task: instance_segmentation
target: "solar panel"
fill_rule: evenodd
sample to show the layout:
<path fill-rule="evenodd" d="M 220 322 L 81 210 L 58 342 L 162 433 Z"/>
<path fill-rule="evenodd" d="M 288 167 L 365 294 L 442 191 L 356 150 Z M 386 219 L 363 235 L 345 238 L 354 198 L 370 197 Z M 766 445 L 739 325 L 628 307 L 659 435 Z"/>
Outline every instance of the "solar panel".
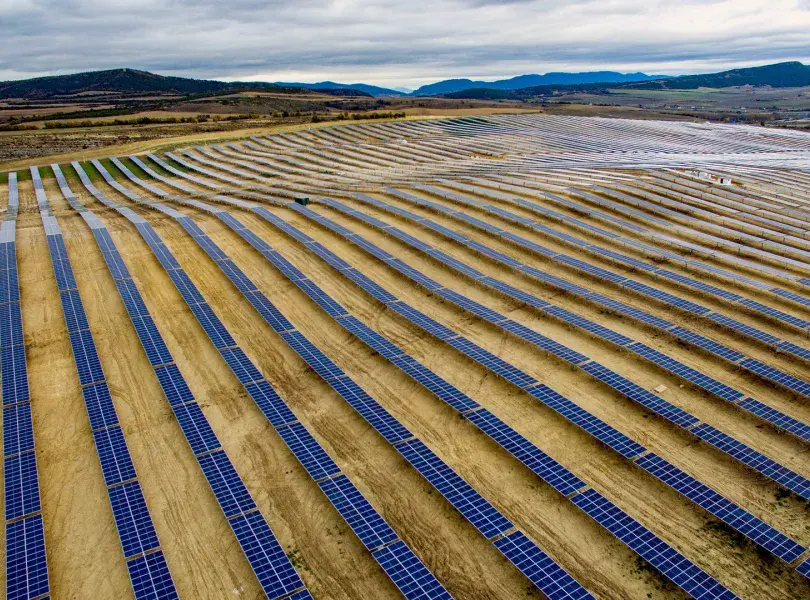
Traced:
<path fill-rule="evenodd" d="M 372 551 L 392 541 L 397 539 L 397 535 L 385 521 L 368 502 L 350 480 L 344 474 L 320 481 L 318 485 L 368 550 Z"/>
<path fill-rule="evenodd" d="M 396 312 L 429 333 L 442 340 L 446 340 L 459 336 L 456 332 L 448 328 L 427 316 L 403 301 L 392 302 L 387 305 L 390 309 Z"/>
<path fill-rule="evenodd" d="M 745 299 L 740 302 L 740 304 L 757 311 L 768 315 L 778 320 L 792 325 L 801 329 L 807 329 L 810 325 L 810 321 L 804 320 L 784 312 L 749 299 Z"/>
<path fill-rule="evenodd" d="M 324 291 L 311 281 L 307 279 L 295 281 L 295 284 L 303 291 L 317 304 L 332 317 L 337 317 L 347 314 L 347 310 L 328 295 Z"/>
<path fill-rule="evenodd" d="M 452 596 L 445 590 L 435 577 L 404 542 L 397 541 L 374 552 L 374 557 L 407 600 L 452 600 Z"/>
<path fill-rule="evenodd" d="M 595 276 L 599 278 L 619 284 L 627 281 L 627 277 L 612 272 L 575 258 L 563 254 L 559 254 L 554 258 L 558 261 Z"/>
<path fill-rule="evenodd" d="M 118 424 L 118 418 L 111 398 L 109 389 L 105 381 L 94 385 L 87 386 L 82 389 L 82 393 L 89 418 L 92 430 L 112 426 Z"/>
<path fill-rule="evenodd" d="M 430 291 L 435 291 L 443 287 L 442 285 L 422 273 L 399 259 L 396 259 L 389 261 L 390 266 L 399 272 Z"/>
<path fill-rule="evenodd" d="M 651 532 L 593 489 L 589 489 L 574 496 L 572 501 L 577 506 L 631 548 L 673 582 L 693 597 L 700 600 L 729 600 L 737 598 L 719 583 Z"/>
<path fill-rule="evenodd" d="M 386 358 L 391 359 L 397 356 L 401 356 L 405 353 L 386 338 L 376 332 L 353 316 L 345 316 L 337 319 L 340 324 L 369 346 L 376 352 Z"/>
<path fill-rule="evenodd" d="M 179 599 L 162 550 L 141 556 L 126 563 L 134 594 L 136 600 L 174 600 Z"/>
<path fill-rule="evenodd" d="M 746 398 L 737 405 L 743 409 L 759 416 L 771 423 L 804 439 L 810 442 L 810 426 L 752 398 Z"/>
<path fill-rule="evenodd" d="M 287 405 L 267 381 L 261 381 L 259 382 L 245 385 L 245 389 L 271 424 L 272 426 L 277 428 L 297 420 Z"/>
<path fill-rule="evenodd" d="M 53 260 L 69 260 L 67 249 L 62 234 L 56 234 L 54 235 L 46 235 L 46 240 L 49 250 L 50 255 Z"/>
<path fill-rule="evenodd" d="M 64 291 L 77 288 L 77 286 L 72 269 L 68 260 L 53 260 L 52 264 L 58 288 L 60 291 Z"/>
<path fill-rule="evenodd" d="M 444 288 L 436 291 L 436 295 L 441 297 L 472 313 L 481 318 L 493 323 L 500 323 L 507 319 L 505 316 L 448 288 Z"/>
<path fill-rule="evenodd" d="M 631 381 L 596 362 L 592 361 L 582 366 L 582 369 L 607 385 L 613 388 L 631 400 L 638 403 L 666 419 L 682 427 L 687 427 L 699 421 L 696 417 L 647 391 Z"/>
<path fill-rule="evenodd" d="M 22 321 L 19 303 L 14 303 L 0 305 L 0 348 L 16 345 L 21 345 L 24 343 L 23 336 Z"/>
<path fill-rule="evenodd" d="M 347 377 L 339 377 L 328 381 L 329 385 L 337 392 L 379 433 L 390 443 L 394 443 L 414 436 L 376 401 L 357 385 L 354 381 Z"/>
<path fill-rule="evenodd" d="M 636 342 L 626 347 L 630 350 L 658 365 L 672 372 L 711 393 L 731 402 L 743 397 L 743 393 L 728 386 L 686 365 L 651 348 L 640 342 Z"/>
<path fill-rule="evenodd" d="M 751 358 L 747 358 L 738 364 L 743 367 L 782 385 L 795 392 L 805 395 L 810 395 L 810 384 L 784 372 Z"/>
<path fill-rule="evenodd" d="M 810 501 L 810 480 L 793 472 L 782 465 L 747 446 L 735 439 L 707 424 L 701 424 L 689 430 L 695 435 L 723 452 L 745 464 L 756 471 L 789 489 L 805 499 Z"/>
<path fill-rule="evenodd" d="M 810 559 L 807 559 L 801 563 L 796 567 L 796 571 L 808 578 L 810 578 Z"/>
<path fill-rule="evenodd" d="M 78 290 L 74 290 L 59 293 L 68 332 L 71 332 L 89 329 L 85 311 Z"/>
<path fill-rule="evenodd" d="M 18 281 L 18 276 L 16 268 L 0 271 L 0 304 L 11 302 L 18 302 L 20 299 Z"/>
<path fill-rule="evenodd" d="M 176 365 L 172 364 L 159 367 L 154 369 L 160 384 L 171 406 L 173 406 L 194 400 L 194 396 L 190 390 Z"/>
<path fill-rule="evenodd" d="M 125 557 L 128 558 L 159 547 L 159 543 L 139 484 L 136 480 L 108 489 L 113 514 Z"/>
<path fill-rule="evenodd" d="M 36 456 L 34 452 L 28 452 L 10 457 L 4 459 L 5 508 L 5 519 L 8 521 L 37 512 L 41 510 Z"/>
<path fill-rule="evenodd" d="M 289 596 L 288 596 L 286 600 L 315 600 L 311 594 L 308 590 L 302 590 L 295 593 Z"/>
<path fill-rule="evenodd" d="M 279 434 L 304 467 L 308 474 L 316 481 L 339 473 L 340 469 L 322 447 L 301 423 L 297 422 L 287 426 L 276 429 Z"/>
<path fill-rule="evenodd" d="M 183 298 L 189 305 L 204 302 L 204 299 L 183 269 L 179 270 L 168 271 L 168 274 L 177 288 Z"/>
<path fill-rule="evenodd" d="M 717 287 L 705 283 L 686 276 L 665 270 L 659 270 L 656 274 L 671 280 L 676 281 L 705 292 L 734 302 L 744 299 L 739 295 Z"/>
<path fill-rule="evenodd" d="M 460 412 L 478 408 L 480 405 L 434 372 L 406 354 L 390 359 L 392 363 L 436 396 Z"/>
<path fill-rule="evenodd" d="M 526 392 L 530 394 L 544 404 L 604 443 L 609 447 L 626 457 L 631 459 L 647 451 L 644 447 L 558 393 L 545 385 L 526 388 Z"/>
<path fill-rule="evenodd" d="M 116 426 L 94 431 L 93 435 L 105 482 L 108 487 L 136 478 L 136 473 L 120 426 Z"/>
<path fill-rule="evenodd" d="M 114 247 L 109 250 L 103 250 L 102 255 L 115 281 L 132 278 L 119 252 Z"/>
<path fill-rule="evenodd" d="M 475 280 L 485 277 L 483 273 L 471 267 L 465 263 L 437 249 L 432 249 L 427 252 L 428 254 L 446 266 Z"/>
<path fill-rule="evenodd" d="M 180 264 L 175 258 L 163 242 L 158 240 L 159 241 L 147 241 L 155 256 L 164 268 L 168 271 L 180 268 Z"/>
<path fill-rule="evenodd" d="M 347 238 L 359 247 L 381 260 L 388 262 L 395 260 L 394 256 L 355 234 Z"/>
<path fill-rule="evenodd" d="M 343 375 L 343 371 L 336 365 L 317 348 L 302 334 L 297 331 L 291 331 L 280 334 L 281 336 L 288 345 L 295 350 L 314 371 L 325 380 L 329 380 Z"/>
<path fill-rule="evenodd" d="M 153 320 L 150 316 L 132 317 L 133 325 L 150 362 L 153 367 L 173 362 L 172 356 L 168 349 Z"/>
<path fill-rule="evenodd" d="M 753 327 L 745 324 L 723 315 L 716 313 L 711 313 L 708 318 L 722 325 L 754 338 L 767 344 L 776 345 L 780 340 L 775 336 L 768 334 Z"/>
<path fill-rule="evenodd" d="M 272 600 L 304 587 L 303 583 L 290 562 L 265 520 L 259 512 L 255 511 L 247 514 L 238 516 L 229 522 L 262 587 L 265 594 Z"/>
<path fill-rule="evenodd" d="M 511 562 L 551 600 L 576 600 L 593 599 L 593 596 L 521 531 L 516 531 L 498 540 L 494 544 L 503 555 Z"/>
<path fill-rule="evenodd" d="M 145 304 L 139 291 L 131 279 L 123 279 L 115 282 L 130 317 L 148 316 L 149 312 Z"/>
<path fill-rule="evenodd" d="M 219 352 L 242 384 L 247 384 L 265 379 L 262 375 L 251 361 L 239 347 L 223 349 Z"/>
<path fill-rule="evenodd" d="M 193 236 L 195 240 L 211 259 L 215 261 L 220 261 L 227 260 L 228 256 L 211 240 L 209 236 L 203 234 Z"/>
<path fill-rule="evenodd" d="M 632 339 L 601 325 L 565 309 L 560 307 L 549 305 L 542 310 L 568 323 L 609 341 L 618 345 L 623 346 L 632 343 Z"/>
<path fill-rule="evenodd" d="M 273 329 L 279 333 L 296 329 L 283 314 L 260 292 L 257 291 L 245 294 L 245 296 Z"/>
<path fill-rule="evenodd" d="M 357 284 L 373 297 L 379 301 L 385 303 L 397 301 L 397 297 L 390 293 L 375 282 L 356 269 L 353 268 L 342 273 Z"/>
<path fill-rule="evenodd" d="M 804 552 L 805 548 L 764 522 L 665 460 L 651 453 L 640 458 L 636 462 L 640 467 L 690 499 L 728 525 L 751 539 L 777 556 L 788 562 L 792 562 Z"/>
<path fill-rule="evenodd" d="M 69 337 L 74 356 L 75 364 L 81 385 L 86 385 L 99 382 L 104 380 L 104 375 L 99 360 L 91 332 L 88 329 L 83 331 L 70 332 Z"/>
<path fill-rule="evenodd" d="M 744 355 L 726 346 L 708 338 L 679 326 L 669 330 L 671 333 L 677 337 L 698 346 L 711 353 L 733 362 L 736 362 L 743 359 Z"/>
<path fill-rule="evenodd" d="M 226 259 L 217 263 L 226 275 L 240 291 L 245 292 L 255 291 L 257 289 L 255 285 L 230 259 Z"/>
<path fill-rule="evenodd" d="M 41 515 L 35 515 L 10 523 L 6 523 L 6 582 L 7 600 L 30 600 L 41 596 L 49 592 L 49 587 L 44 537 L 43 519 Z"/>
<path fill-rule="evenodd" d="M 798 356 L 806 360 L 810 361 L 810 350 L 804 348 L 790 342 L 784 341 L 777 345 L 777 350 L 781 352 L 782 351 Z"/>
<path fill-rule="evenodd" d="M 211 428 L 200 407 L 195 401 L 173 407 L 173 411 L 184 434 L 192 450 L 195 455 L 215 450 L 221 448 L 219 441 Z"/>
<path fill-rule="evenodd" d="M 227 518 L 246 513 L 257 508 L 248 491 L 225 452 L 221 450 L 217 450 L 208 454 L 198 455 L 198 461 L 210 485 L 223 512 Z"/>
<path fill-rule="evenodd" d="M 514 334 L 528 342 L 560 358 L 573 364 L 579 364 L 588 360 L 588 357 L 544 336 L 533 330 L 519 323 L 510 320 L 499 324 L 502 328 Z"/>
<path fill-rule="evenodd" d="M 206 302 L 190 305 L 191 311 L 198 320 L 208 336 L 216 348 L 220 349 L 237 345 L 234 340 L 212 309 Z"/>
<path fill-rule="evenodd" d="M 584 296 L 588 299 L 618 313 L 627 315 L 639 321 L 665 330 L 675 326 L 675 324 L 664 319 L 657 317 L 646 312 L 603 295 L 592 292 L 586 290 Z"/>
<path fill-rule="evenodd" d="M 512 523 L 507 519 L 422 442 L 417 439 L 413 439 L 394 446 L 405 458 L 419 472 L 472 524 L 489 540 L 513 527 Z"/>
<path fill-rule="evenodd" d="M 463 415 L 488 436 L 505 449 L 538 476 L 562 494 L 567 495 L 587 485 L 570 471 L 543 452 L 528 440 L 487 410 L 483 408 Z"/>
<path fill-rule="evenodd" d="M 792 300 L 806 306 L 810 306 L 810 298 L 808 298 L 799 294 L 786 290 L 779 288 L 775 287 L 768 290 L 773 293 Z"/>
<path fill-rule="evenodd" d="M 31 412 L 31 407 L 30 403 L 23 403 L 3 408 L 3 456 L 10 456 L 34 449 L 34 443 Z"/>
<path fill-rule="evenodd" d="M 479 363 L 519 387 L 525 387 L 536 383 L 535 379 L 519 369 L 504 361 L 488 351 L 478 346 L 468 339 L 460 337 L 456 337 L 445 341 L 452 346 L 473 360 Z"/>
<path fill-rule="evenodd" d="M 679 297 L 657 289 L 637 281 L 628 281 L 622 284 L 624 286 L 645 295 L 656 299 L 667 304 L 698 315 L 704 315 L 711 312 L 709 308 L 702 306 Z"/>

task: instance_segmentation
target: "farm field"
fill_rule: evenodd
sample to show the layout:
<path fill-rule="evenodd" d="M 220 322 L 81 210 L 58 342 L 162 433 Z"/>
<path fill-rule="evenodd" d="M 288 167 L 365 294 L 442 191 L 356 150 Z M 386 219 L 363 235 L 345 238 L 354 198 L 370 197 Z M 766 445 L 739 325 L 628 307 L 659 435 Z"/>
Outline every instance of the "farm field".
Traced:
<path fill-rule="evenodd" d="M 471 114 L 462 117 L 332 125 L 135 154 L 19 168 L 0 187 L 0 345 L 2 352 L 4 531 L 2 582 L 9 600 L 159 598 L 386 599 L 810 599 L 810 137 L 801 132 L 740 126 L 541 114 Z"/>

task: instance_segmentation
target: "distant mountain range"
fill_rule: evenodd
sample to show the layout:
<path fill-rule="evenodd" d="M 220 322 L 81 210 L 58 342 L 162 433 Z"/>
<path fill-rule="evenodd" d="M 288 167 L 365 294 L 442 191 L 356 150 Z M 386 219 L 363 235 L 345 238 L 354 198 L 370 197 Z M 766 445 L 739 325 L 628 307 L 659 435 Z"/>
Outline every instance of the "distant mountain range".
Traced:
<path fill-rule="evenodd" d="M 287 87 L 303 88 L 314 90 L 332 89 L 336 90 L 345 89 L 355 89 L 376 97 L 391 96 L 405 96 L 407 93 L 395 90 L 362 83 L 348 84 L 343 84 L 330 81 L 322 81 L 324 82 L 312 83 L 286 82 L 276 82 L 276 85 Z"/>
<path fill-rule="evenodd" d="M 758 67 L 736 69 L 709 74 L 672 77 L 632 73 L 626 74 L 610 71 L 575 73 L 548 73 L 544 75 L 526 75 L 490 82 L 465 79 L 450 79 L 423 86 L 411 93 L 411 96 L 441 95 L 452 98 L 509 99 L 522 99 L 548 94 L 556 90 L 659 89 L 694 89 L 700 87 L 718 88 L 744 85 L 782 87 L 810 86 L 810 67 L 798 62 L 787 62 Z M 280 92 L 305 95 L 316 91 L 333 95 L 367 97 L 406 96 L 400 91 L 361 83 L 345 84 L 328 81 L 310 84 L 302 83 L 227 82 L 164 76 L 140 70 L 124 68 L 14 81 L 0 82 L 0 99 L 11 98 L 41 99 L 92 92 L 115 92 L 125 94 L 224 94 L 248 91 Z"/>
<path fill-rule="evenodd" d="M 610 71 L 596 71 L 577 73 L 551 72 L 543 75 L 535 74 L 522 75 L 507 79 L 488 82 L 484 81 L 475 81 L 468 79 L 450 79 L 423 86 L 414 91 L 411 95 L 418 96 L 428 96 L 456 92 L 471 89 L 487 89 L 510 90 L 547 85 L 572 85 L 594 83 L 614 83 L 633 82 L 664 79 L 668 76 L 656 75 L 648 75 L 644 73 L 630 73 L 626 74 Z"/>
<path fill-rule="evenodd" d="M 114 92 L 126 94 L 189 94 L 234 93 L 240 91 L 253 91 L 299 93 L 310 93 L 302 88 L 286 88 L 275 84 L 262 82 L 227 82 L 164 76 L 135 69 L 124 68 L 45 77 L 23 80 L 0 82 L 0 98 L 46 99 L 54 96 L 71 95 L 92 92 Z M 341 90 L 341 95 L 368 96 L 365 92 L 358 90 Z M 335 91 L 325 89 L 321 92 Z"/>

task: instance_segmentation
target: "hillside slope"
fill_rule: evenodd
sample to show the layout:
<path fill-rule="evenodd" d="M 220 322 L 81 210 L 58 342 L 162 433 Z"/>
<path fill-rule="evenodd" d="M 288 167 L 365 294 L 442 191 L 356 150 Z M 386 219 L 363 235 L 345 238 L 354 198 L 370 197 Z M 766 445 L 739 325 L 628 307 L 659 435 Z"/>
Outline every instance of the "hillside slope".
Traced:
<path fill-rule="evenodd" d="M 764 66 L 729 70 L 717 73 L 674 77 L 664 80 L 633 83 L 620 86 L 624 88 L 641 89 L 695 89 L 701 87 L 718 88 L 748 85 L 756 86 L 787 87 L 800 87 L 810 85 L 810 67 L 799 62 L 785 62 Z"/>

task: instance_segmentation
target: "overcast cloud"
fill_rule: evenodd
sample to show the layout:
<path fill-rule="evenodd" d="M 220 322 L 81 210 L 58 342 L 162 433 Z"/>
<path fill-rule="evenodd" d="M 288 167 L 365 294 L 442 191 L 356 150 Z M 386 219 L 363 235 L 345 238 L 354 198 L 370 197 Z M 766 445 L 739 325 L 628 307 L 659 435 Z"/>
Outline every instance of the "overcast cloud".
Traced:
<path fill-rule="evenodd" d="M 642 0 L 369 0 L 263 0 L 0 0 L 0 80 L 128 66 L 174 75 L 223 79 L 365 82 L 386 86 L 417 86 L 450 77 L 492 79 L 552 71 L 616 70 L 668 74 L 702 72 L 788 60 L 810 61 L 810 0 L 719 0 L 710 2 Z"/>

